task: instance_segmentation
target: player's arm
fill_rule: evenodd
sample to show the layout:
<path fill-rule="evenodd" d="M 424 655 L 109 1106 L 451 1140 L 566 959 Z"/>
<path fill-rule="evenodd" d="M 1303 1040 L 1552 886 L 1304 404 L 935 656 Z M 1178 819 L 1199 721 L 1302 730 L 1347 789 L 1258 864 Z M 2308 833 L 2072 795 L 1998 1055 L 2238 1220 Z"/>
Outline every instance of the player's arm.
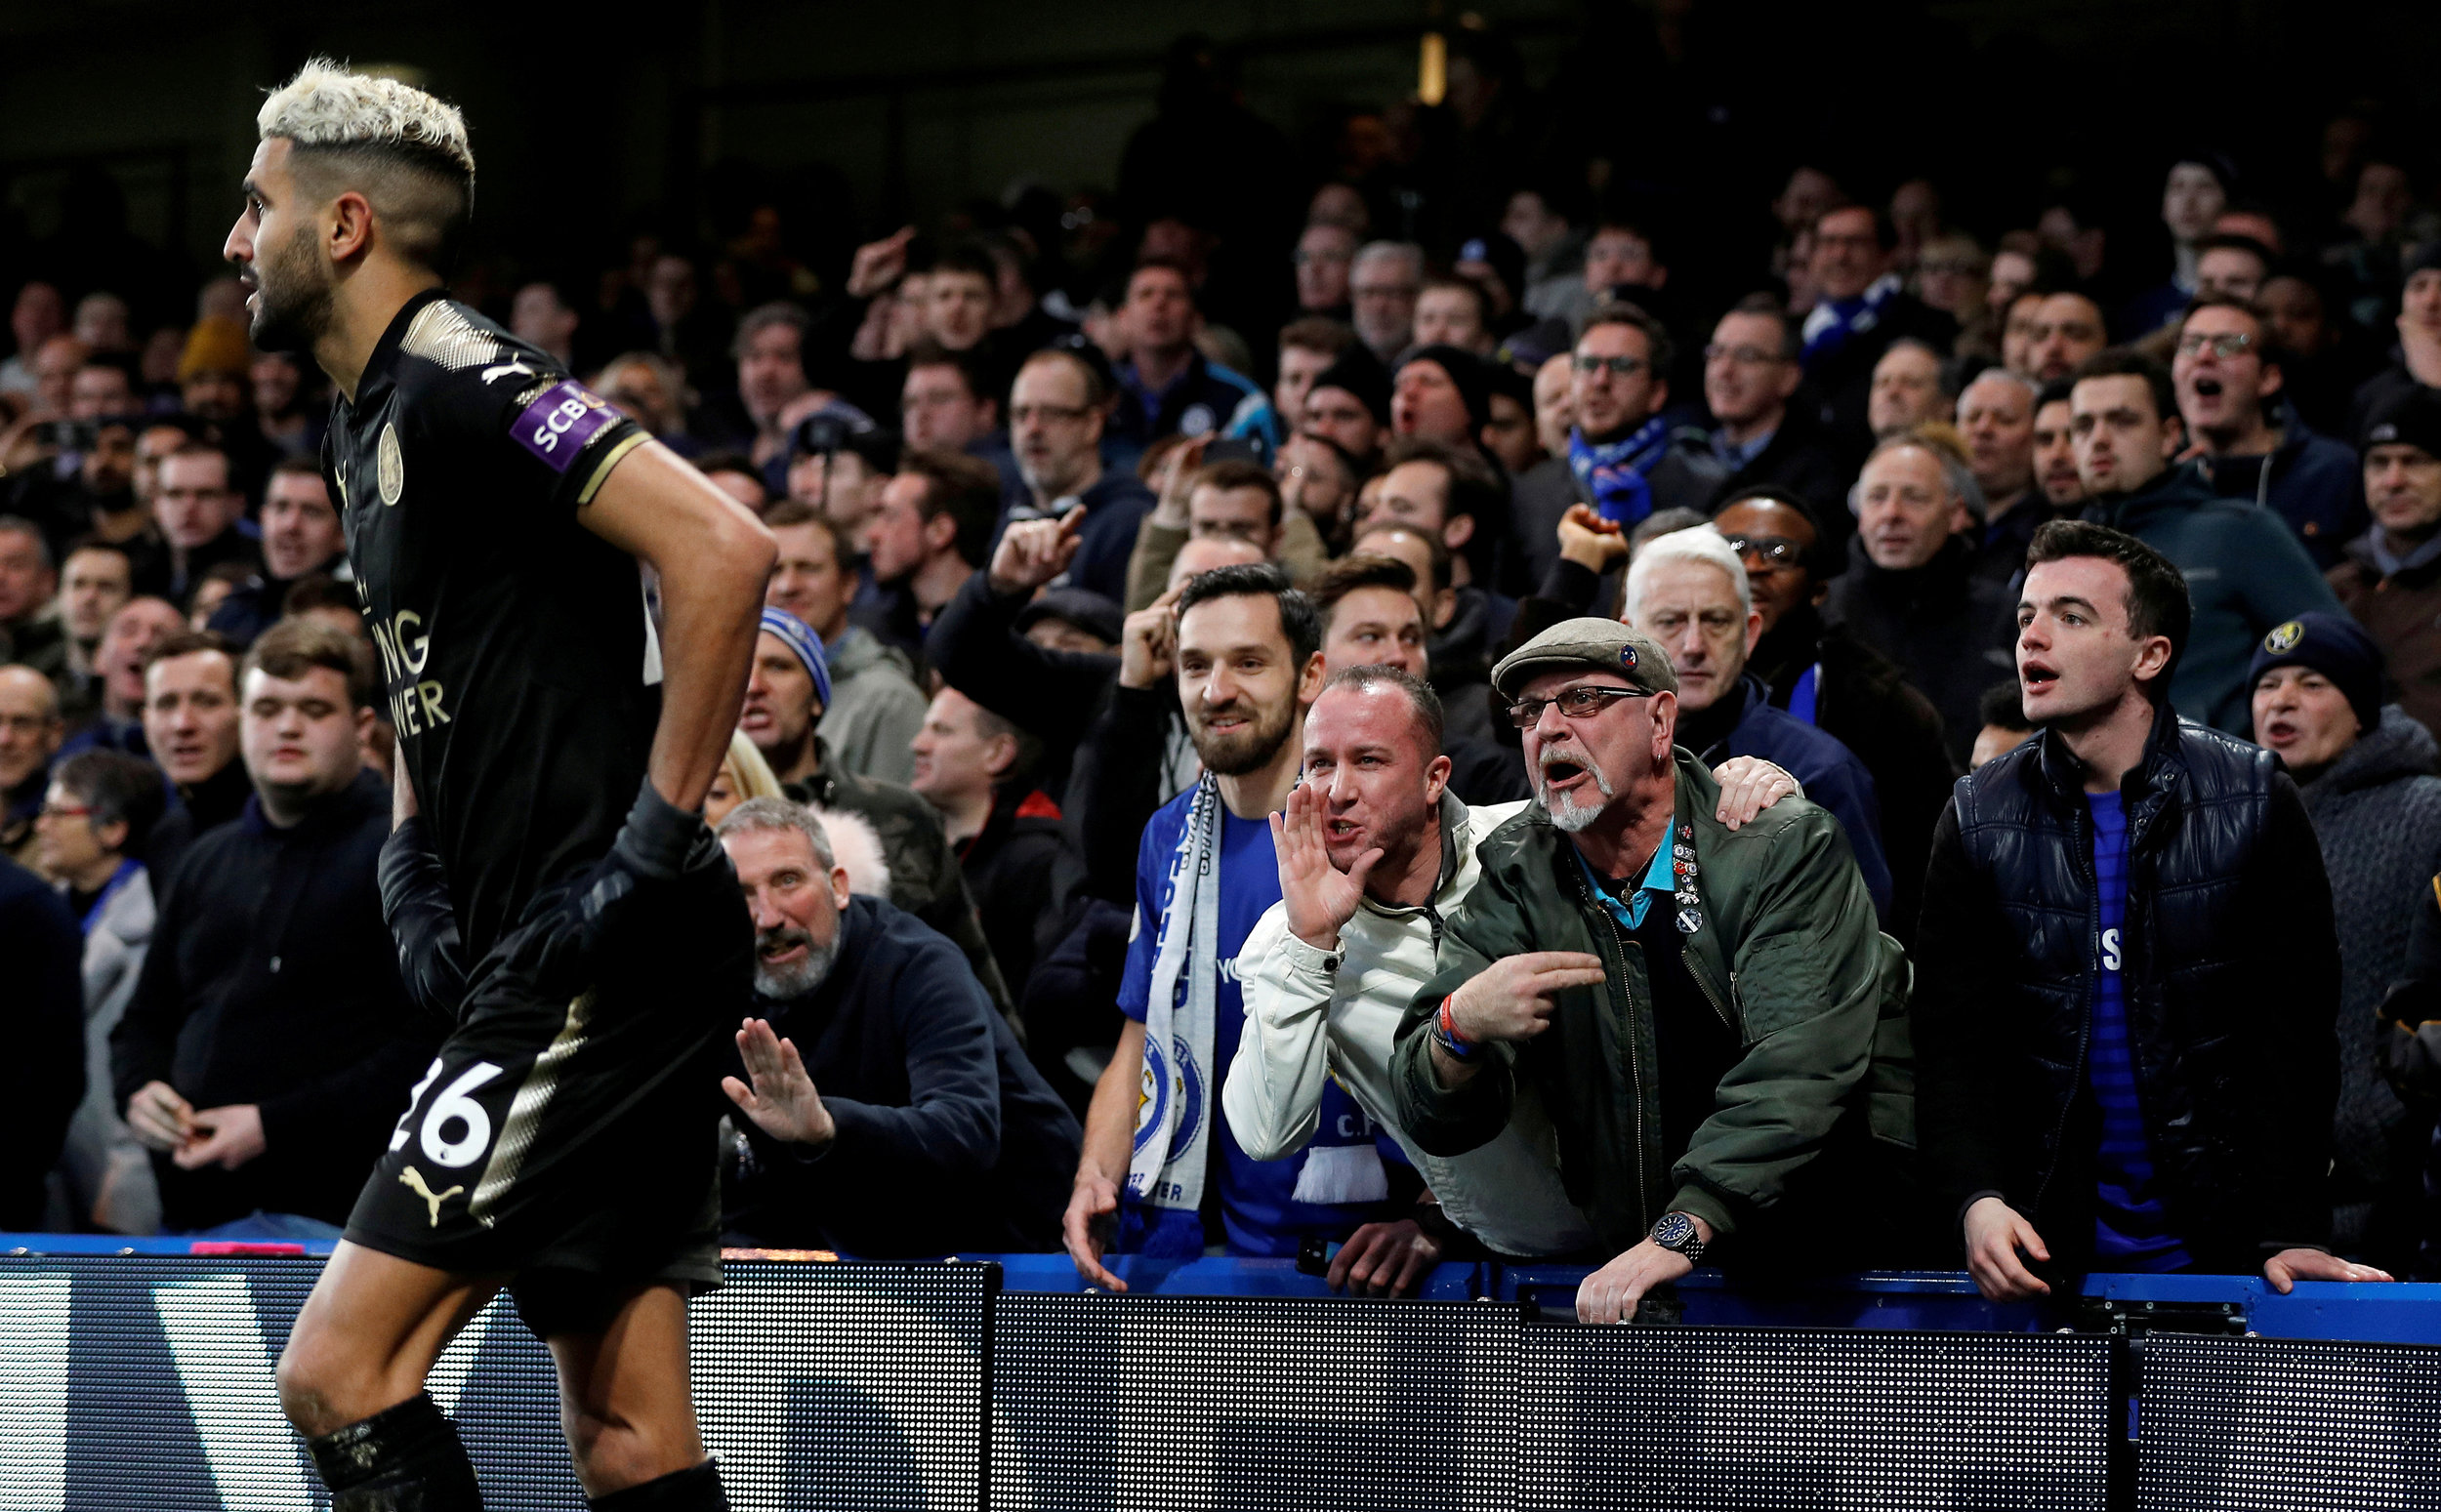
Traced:
<path fill-rule="evenodd" d="M 654 568 L 661 584 L 663 702 L 647 766 L 651 785 L 664 800 L 684 811 L 699 811 L 738 719 L 766 583 L 777 553 L 774 539 L 754 515 L 659 442 L 647 442 L 619 459 L 577 516 L 587 529 Z"/>

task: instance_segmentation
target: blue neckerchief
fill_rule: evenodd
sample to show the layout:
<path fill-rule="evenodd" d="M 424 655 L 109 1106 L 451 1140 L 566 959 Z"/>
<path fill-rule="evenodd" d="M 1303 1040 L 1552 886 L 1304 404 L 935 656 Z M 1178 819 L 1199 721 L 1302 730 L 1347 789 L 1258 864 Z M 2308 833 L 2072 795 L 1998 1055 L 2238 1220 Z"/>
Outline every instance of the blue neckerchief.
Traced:
<path fill-rule="evenodd" d="M 1639 886 L 1624 904 L 1612 895 L 1573 843 L 1569 848 L 1577 860 L 1595 898 L 1626 930 L 1633 931 L 1640 926 L 1655 892 L 1668 896 L 1673 892 L 1676 879 L 1670 838 L 1666 835 L 1663 843 L 1658 845 Z"/>
<path fill-rule="evenodd" d="M 1572 429 L 1569 440 L 1569 464 L 1574 476 L 1592 499 L 1600 517 L 1624 527 L 1635 525 L 1652 512 L 1652 499 L 1646 475 L 1666 453 L 1669 430 L 1666 421 L 1658 414 L 1625 438 L 1600 444 L 1587 440 L 1581 429 Z"/>
<path fill-rule="evenodd" d="M 1788 711 L 1793 716 L 1809 725 L 1815 724 L 1818 687 L 1821 666 L 1819 662 L 1808 667 L 1800 675 L 1792 690 Z"/>
<path fill-rule="evenodd" d="M 1803 345 L 1800 365 L 1810 374 L 1819 362 L 1839 350 L 1853 335 L 1873 329 L 1879 322 L 1882 311 L 1901 290 L 1895 275 L 1884 275 L 1858 297 L 1819 303 L 1804 323 Z"/>

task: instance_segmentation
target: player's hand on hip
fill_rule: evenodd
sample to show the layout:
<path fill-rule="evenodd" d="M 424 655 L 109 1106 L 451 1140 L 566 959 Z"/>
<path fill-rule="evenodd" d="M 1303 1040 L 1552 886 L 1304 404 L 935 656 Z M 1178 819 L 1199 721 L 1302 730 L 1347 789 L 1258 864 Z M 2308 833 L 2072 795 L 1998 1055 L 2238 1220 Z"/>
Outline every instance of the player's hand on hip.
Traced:
<path fill-rule="evenodd" d="M 193 1133 L 193 1111 L 189 1103 L 166 1083 L 154 1080 L 142 1085 L 131 1097 L 124 1120 L 141 1143 L 162 1153 L 176 1152 Z"/>
<path fill-rule="evenodd" d="M 2372 1266 L 2354 1263 L 2322 1250 L 2305 1247 L 2292 1247 L 2279 1252 L 2266 1261 L 2262 1272 L 2275 1291 L 2287 1295 L 2296 1280 L 2383 1283 L 2396 1280 L 2391 1274 Z"/>
<path fill-rule="evenodd" d="M 1694 1266 L 1685 1256 L 1646 1239 L 1582 1281 L 1576 1297 L 1579 1322 L 1596 1324 L 1633 1322 L 1642 1298 L 1655 1287 L 1674 1282 L 1689 1274 Z"/>
<path fill-rule="evenodd" d="M 1721 792 L 1715 818 L 1734 832 L 1784 798 L 1801 796 L 1801 787 L 1790 773 L 1773 763 L 1756 756 L 1733 756 L 1714 769 L 1713 775 Z"/>
<path fill-rule="evenodd" d="M 267 1147 L 258 1105 L 229 1105 L 197 1111 L 192 1116 L 193 1134 L 172 1154 L 174 1165 L 190 1171 L 214 1165 L 232 1170 L 261 1156 Z"/>
<path fill-rule="evenodd" d="M 1606 978 L 1600 958 L 1586 952 L 1530 952 L 1502 959 L 1459 988 L 1450 1001 L 1451 1017 L 1459 1034 L 1468 1041 L 1523 1041 L 1540 1035 L 1548 1028 L 1553 1012 L 1552 994 L 1569 988 L 1600 985 Z"/>
<path fill-rule="evenodd" d="M 1999 1197 L 1984 1197 L 1969 1206 L 1963 1222 L 1967 1267 L 1984 1298 L 1997 1301 L 2020 1301 L 2049 1294 L 2050 1287 L 2021 1261 L 2020 1251 L 2040 1263 L 2050 1259 L 2046 1244 L 2031 1223 Z"/>
<path fill-rule="evenodd" d="M 1415 1219 L 1369 1223 L 1358 1228 L 1334 1255 L 1325 1277 L 1331 1289 L 1380 1296 L 1407 1293 L 1437 1262 L 1442 1252 L 1441 1240 L 1425 1233 Z"/>
<path fill-rule="evenodd" d="M 735 1105 L 763 1131 L 781 1141 L 817 1147 L 827 1145 L 836 1134 L 836 1121 L 823 1103 L 794 1042 L 778 1037 L 765 1019 L 748 1018 L 734 1038 L 750 1081 L 724 1076 L 722 1087 Z"/>
<path fill-rule="evenodd" d="M 1063 1219 L 1063 1244 L 1080 1276 L 1090 1285 L 1120 1293 L 1127 1290 L 1127 1285 L 1101 1263 L 1118 1211 L 1119 1194 L 1117 1184 L 1097 1170 L 1087 1167 L 1079 1170 Z"/>
<path fill-rule="evenodd" d="M 1283 810 L 1269 816 L 1287 925 L 1298 938 L 1317 950 L 1330 951 L 1338 947 L 1340 931 L 1354 916 L 1361 903 L 1366 879 L 1385 852 L 1376 846 L 1356 857 L 1347 871 L 1342 872 L 1328 855 L 1323 795 L 1312 786 L 1302 785 L 1292 790 Z"/>

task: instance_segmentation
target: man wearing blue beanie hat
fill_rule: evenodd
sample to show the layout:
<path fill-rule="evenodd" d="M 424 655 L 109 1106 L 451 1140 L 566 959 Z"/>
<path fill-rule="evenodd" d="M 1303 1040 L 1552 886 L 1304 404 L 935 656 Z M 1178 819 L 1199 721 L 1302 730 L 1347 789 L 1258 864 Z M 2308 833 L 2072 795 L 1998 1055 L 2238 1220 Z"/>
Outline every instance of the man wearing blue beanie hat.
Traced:
<path fill-rule="evenodd" d="M 2377 1072 L 2378 1010 L 2389 986 L 2409 975 L 2408 943 L 2414 902 L 2441 872 L 2441 745 L 2398 705 L 2382 706 L 2382 657 L 2372 637 L 2350 618 L 2311 612 L 2272 629 L 2255 652 L 2251 679 L 2255 740 L 2287 761 L 2314 828 L 2332 888 L 2341 971 L 2338 1019 L 2339 1084 L 2333 1142 L 2333 1248 L 2338 1253 L 2394 1271 L 2415 1261 L 2428 1117 L 2420 1121 Z"/>
<path fill-rule="evenodd" d="M 833 693 L 821 638 L 795 614 L 765 607 L 738 728 L 760 751 L 791 799 L 856 815 L 874 829 L 890 873 L 890 902 L 923 920 L 961 948 L 980 984 L 1004 1012 L 1011 1010 L 1010 995 L 984 938 L 971 894 L 934 810 L 909 788 L 857 774 L 840 765 L 816 730 Z"/>

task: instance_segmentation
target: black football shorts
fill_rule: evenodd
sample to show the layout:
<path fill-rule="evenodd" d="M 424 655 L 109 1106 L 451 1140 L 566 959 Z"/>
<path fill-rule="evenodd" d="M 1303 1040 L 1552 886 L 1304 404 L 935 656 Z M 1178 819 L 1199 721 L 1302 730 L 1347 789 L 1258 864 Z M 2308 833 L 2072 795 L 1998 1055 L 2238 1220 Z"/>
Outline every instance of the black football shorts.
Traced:
<path fill-rule="evenodd" d="M 518 926 L 474 969 L 459 1025 L 422 1078 L 352 1213 L 345 1237 L 358 1245 L 455 1275 L 508 1275 L 520 1313 L 537 1333 L 591 1330 L 636 1287 L 665 1282 L 697 1292 L 719 1285 L 718 1123 L 725 1106 L 718 1084 L 726 1040 L 752 1004 L 753 931 L 731 868 L 717 846 L 704 845 L 705 860 L 674 880 L 642 882 L 584 970 L 571 975 L 565 944 L 578 927 L 572 885 L 540 895 Z"/>

